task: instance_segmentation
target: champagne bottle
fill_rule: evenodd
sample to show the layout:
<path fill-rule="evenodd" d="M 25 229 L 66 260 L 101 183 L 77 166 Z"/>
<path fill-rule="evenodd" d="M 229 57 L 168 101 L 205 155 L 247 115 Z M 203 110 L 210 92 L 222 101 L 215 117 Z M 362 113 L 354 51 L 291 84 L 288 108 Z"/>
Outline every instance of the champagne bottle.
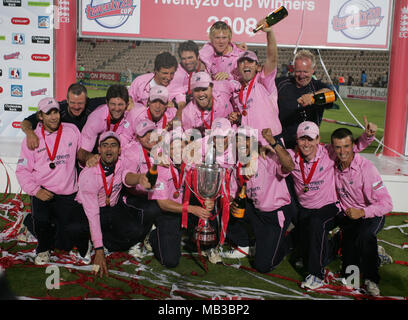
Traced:
<path fill-rule="evenodd" d="M 155 164 L 153 164 L 150 168 L 148 172 L 147 171 L 146 176 L 151 186 L 151 189 L 153 189 L 156 183 L 158 175 L 157 165 Z"/>
<path fill-rule="evenodd" d="M 234 213 L 232 213 L 233 216 L 237 218 L 243 218 L 245 213 L 246 203 L 247 199 L 246 192 L 246 184 L 244 183 L 238 196 L 234 199 L 234 203 L 235 203 L 237 208 Z"/>
<path fill-rule="evenodd" d="M 315 94 L 312 99 L 313 99 L 313 104 L 321 105 L 334 102 L 336 100 L 336 96 L 333 90 L 328 92 L 320 93 L 319 94 Z"/>
<path fill-rule="evenodd" d="M 253 29 L 254 34 L 255 33 L 264 28 L 270 27 L 271 26 L 277 23 L 283 19 L 288 16 L 288 12 L 284 6 L 282 6 L 280 7 L 271 13 L 265 18 L 266 20 L 266 25 L 263 25 L 259 26 L 255 29 Z"/>

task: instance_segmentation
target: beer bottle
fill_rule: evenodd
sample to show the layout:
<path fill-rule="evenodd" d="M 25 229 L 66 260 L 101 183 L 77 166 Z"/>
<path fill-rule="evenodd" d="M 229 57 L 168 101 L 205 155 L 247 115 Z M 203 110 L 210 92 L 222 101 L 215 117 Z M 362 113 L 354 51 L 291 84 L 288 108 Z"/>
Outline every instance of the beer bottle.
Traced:
<path fill-rule="evenodd" d="M 156 183 L 158 175 L 157 165 L 155 164 L 153 164 L 150 168 L 148 172 L 147 171 L 146 176 L 151 186 L 151 189 L 153 189 Z"/>
<path fill-rule="evenodd" d="M 288 16 L 288 12 L 284 6 L 282 6 L 280 7 L 271 13 L 265 18 L 266 20 L 267 25 L 263 25 L 259 26 L 255 29 L 253 29 L 254 34 L 255 33 L 264 28 L 266 28 L 271 26 L 277 23 L 283 19 Z"/>
<path fill-rule="evenodd" d="M 238 196 L 234 199 L 234 203 L 235 203 L 237 208 L 234 213 L 232 213 L 233 216 L 237 218 L 243 218 L 245 213 L 246 203 L 247 199 L 246 192 L 246 184 L 244 183 Z"/>
<path fill-rule="evenodd" d="M 328 92 L 320 93 L 313 95 L 313 104 L 321 105 L 334 102 L 336 100 L 336 96 L 333 90 Z"/>

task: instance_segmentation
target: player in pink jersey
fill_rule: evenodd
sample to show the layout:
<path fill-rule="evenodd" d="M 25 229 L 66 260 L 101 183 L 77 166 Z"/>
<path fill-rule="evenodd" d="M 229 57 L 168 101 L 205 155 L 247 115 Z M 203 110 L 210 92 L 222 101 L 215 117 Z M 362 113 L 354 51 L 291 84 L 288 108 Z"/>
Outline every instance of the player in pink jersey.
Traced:
<path fill-rule="evenodd" d="M 147 119 L 151 121 L 155 124 L 156 129 L 161 129 L 165 130 L 172 126 L 172 122 L 175 117 L 177 112 L 176 108 L 168 108 L 167 104 L 169 100 L 169 95 L 167 87 L 159 85 L 151 88 L 149 94 L 149 99 L 146 107 L 138 107 L 132 108 L 129 112 L 129 117 L 128 117 L 132 130 L 125 134 L 132 134 L 132 136 L 126 138 L 130 139 L 128 140 L 136 139 L 135 134 L 135 129 L 141 120 Z"/>
<path fill-rule="evenodd" d="M 105 248 L 110 251 L 122 251 L 129 250 L 129 254 L 132 254 L 132 247 L 143 239 L 143 225 L 135 214 L 123 202 L 120 191 L 125 180 L 128 185 L 135 185 L 140 184 L 146 187 L 149 186 L 146 176 L 133 172 L 128 172 L 124 173 L 124 165 L 123 161 L 119 156 L 121 152 L 121 143 L 119 135 L 111 131 L 102 134 L 99 139 L 98 150 L 100 156 L 100 160 L 97 166 L 84 168 L 80 174 L 78 183 L 79 187 L 78 193 L 76 199 L 83 206 L 88 222 L 78 233 L 78 238 L 84 238 L 90 233 L 95 251 L 94 263 L 94 267 L 93 271 L 101 276 L 108 275 L 108 270 L 104 250 Z"/>
<path fill-rule="evenodd" d="M 230 100 L 233 93 L 239 84 L 235 81 L 213 81 L 207 72 L 200 71 L 192 75 L 191 84 L 191 88 L 193 97 L 191 102 L 185 107 L 182 113 L 182 126 L 184 130 L 188 130 L 194 128 L 200 131 L 203 136 L 206 129 L 211 129 L 212 123 L 216 118 L 228 118 L 228 116 L 233 110 Z"/>
<path fill-rule="evenodd" d="M 136 140 L 132 141 L 124 151 L 123 156 L 125 164 L 125 175 L 129 172 L 133 172 L 145 174 L 152 168 L 153 164 L 160 165 L 161 145 L 159 145 L 159 138 L 162 139 L 162 129 L 157 129 L 155 123 L 148 119 L 142 119 L 137 124 L 135 128 Z M 146 236 L 153 226 L 154 221 L 161 211 L 156 201 L 150 201 L 151 194 L 154 190 L 162 188 L 162 184 L 158 182 L 151 188 L 146 188 L 139 185 L 136 186 L 128 185 L 126 180 L 124 184 L 126 188 L 123 190 L 125 205 L 140 213 L 144 228 L 143 234 Z M 135 256 L 143 257 L 144 253 L 143 240 L 135 246 L 133 252 Z"/>
<path fill-rule="evenodd" d="M 256 54 L 251 51 L 246 51 L 241 54 L 237 61 L 237 67 L 240 74 L 241 89 L 233 95 L 233 104 L 238 110 L 230 114 L 229 118 L 231 122 L 236 123 L 258 129 L 258 139 L 259 143 L 267 148 L 270 148 L 261 133 L 263 129 L 268 128 L 272 129 L 272 134 L 279 140 L 282 128 L 279 118 L 279 111 L 277 103 L 277 90 L 275 84 L 275 78 L 277 71 L 277 63 L 278 53 L 276 41 L 272 27 L 262 29 L 266 34 L 267 43 L 266 52 L 266 60 L 261 70 L 259 71 L 260 66 Z M 264 19 L 257 23 L 261 25 L 265 23 Z"/>
<path fill-rule="evenodd" d="M 334 185 L 334 162 L 335 156 L 331 145 L 320 144 L 319 128 L 314 122 L 304 121 L 297 128 L 297 150 L 288 150 L 296 167 L 291 173 L 296 198 L 298 202 L 298 216 L 293 220 L 296 227 L 293 233 L 295 241 L 306 268 L 309 273 L 301 287 L 315 289 L 324 285 L 324 268 L 327 264 L 334 250 L 328 238 L 328 232 L 337 226 L 337 218 L 339 213 L 338 200 Z M 373 140 L 377 126 L 374 123 L 368 123 L 366 119 L 366 130 L 356 144 L 355 151 L 360 151 L 367 147 Z"/>
<path fill-rule="evenodd" d="M 179 60 L 180 62 L 173 79 L 170 85 L 171 88 L 182 88 L 182 92 L 184 92 L 186 96 L 186 104 L 188 104 L 192 98 L 191 79 L 194 72 L 206 71 L 205 64 L 200 60 L 199 55 L 199 48 L 197 44 L 193 41 L 189 40 L 189 41 L 182 42 L 179 46 L 178 51 Z"/>
<path fill-rule="evenodd" d="M 80 253 L 85 255 L 87 247 L 87 241 L 82 245 L 71 236 L 70 227 L 75 228 L 75 224 L 80 223 L 81 209 L 74 200 L 78 188 L 76 166 L 76 154 L 80 144 L 80 133 L 74 124 L 60 123 L 59 104 L 54 98 L 42 98 L 38 106 L 38 117 L 40 121 L 34 132 L 39 138 L 39 147 L 35 150 L 30 150 L 24 140 L 21 146 L 21 153 L 17 164 L 16 175 L 20 185 L 25 192 L 31 196 L 32 215 L 34 227 L 32 231 L 38 241 L 35 263 L 41 265 L 48 263 L 50 258 L 50 251 L 55 248 L 70 251 L 74 245 L 83 248 Z M 54 221 L 55 229 L 51 226 Z"/>
<path fill-rule="evenodd" d="M 334 170 L 336 191 L 338 195 L 343 213 L 340 224 L 342 233 L 341 247 L 342 251 L 342 275 L 347 276 L 347 267 L 353 265 L 358 267 L 363 278 L 367 293 L 376 296 L 380 295 L 380 290 L 378 286 L 380 279 L 378 270 L 380 263 L 377 241 L 377 234 L 383 228 L 385 221 L 385 215 L 391 211 L 393 207 L 392 200 L 377 169 L 369 160 L 354 152 L 354 143 L 352 132 L 345 128 L 339 128 L 332 133 L 331 138 L 332 145 L 336 154 L 336 165 Z"/>
<path fill-rule="evenodd" d="M 163 52 L 156 56 L 154 64 L 154 72 L 141 75 L 134 79 L 129 89 L 129 94 L 135 104 L 135 107 L 142 105 L 145 106 L 148 100 L 150 89 L 158 84 L 169 88 L 169 100 L 168 107 L 175 107 L 181 110 L 186 104 L 186 98 L 182 87 L 176 86 L 172 86 L 171 83 L 178 67 L 178 63 L 176 58 L 168 52 Z"/>
<path fill-rule="evenodd" d="M 272 144 L 275 152 L 267 155 L 265 159 L 257 154 L 258 146 L 256 142 L 258 134 L 242 126 L 237 131 L 239 159 L 235 168 L 231 182 L 236 185 L 230 189 L 239 191 L 245 183 L 247 199 L 244 218 L 232 218 L 229 233 L 230 240 L 237 245 L 247 254 L 251 245 L 247 229 L 242 226 L 247 223 L 254 234 L 256 247 L 255 254 L 254 267 L 261 272 L 268 272 L 277 266 L 289 251 L 289 242 L 285 234 L 295 212 L 295 208 L 286 185 L 285 178 L 294 168 L 293 162 L 287 150 L 276 142 L 270 129 L 264 129 L 262 133 L 266 141 Z M 240 250 L 232 250 L 224 255 L 229 258 L 245 256 L 238 254 Z M 236 215 L 238 211 L 234 202 L 231 207 L 231 213 Z M 239 155 L 244 152 L 249 161 L 242 163 L 242 156 Z M 233 199 L 240 193 L 231 191 Z M 253 161 L 257 162 L 255 167 Z"/>
<path fill-rule="evenodd" d="M 200 50 L 199 52 L 201 60 L 205 63 L 207 70 L 211 75 L 214 80 L 225 80 L 229 79 L 232 80 L 238 76 L 235 69 L 236 67 L 236 62 L 239 56 L 246 48 L 245 44 L 237 46 L 237 45 L 231 42 L 232 36 L 232 30 L 224 21 L 217 21 L 210 27 L 209 34 L 210 42 L 205 44 Z"/>
<path fill-rule="evenodd" d="M 94 166 L 98 163 L 99 159 L 95 146 L 97 142 L 98 136 L 107 131 L 113 131 L 120 135 L 123 143 L 121 144 L 126 145 L 132 135 L 129 131 L 131 131 L 130 124 L 128 120 L 128 113 L 126 110 L 129 104 L 129 96 L 126 87 L 122 85 L 112 85 L 107 89 L 106 97 L 107 105 L 103 105 L 99 107 L 89 116 L 85 125 L 81 133 L 81 146 L 77 156 L 78 160 L 82 166 Z"/>
<path fill-rule="evenodd" d="M 156 184 L 161 187 L 155 188 L 149 195 L 149 200 L 155 200 L 159 206 L 161 210 L 160 214 L 156 217 L 155 222 L 156 227 L 150 234 L 149 241 L 152 247 L 156 259 L 163 265 L 170 268 L 177 266 L 181 255 L 181 239 L 182 231 L 181 227 L 183 206 L 184 184 L 185 175 L 188 169 L 185 163 L 181 161 L 184 148 L 187 142 L 183 136 L 181 128 L 168 133 L 165 138 L 169 148 L 166 152 L 166 157 L 168 157 L 169 166 L 158 166 L 158 178 Z M 190 216 L 193 215 L 203 219 L 208 219 L 211 215 L 210 211 L 204 208 L 200 205 L 187 204 L 187 211 Z"/>

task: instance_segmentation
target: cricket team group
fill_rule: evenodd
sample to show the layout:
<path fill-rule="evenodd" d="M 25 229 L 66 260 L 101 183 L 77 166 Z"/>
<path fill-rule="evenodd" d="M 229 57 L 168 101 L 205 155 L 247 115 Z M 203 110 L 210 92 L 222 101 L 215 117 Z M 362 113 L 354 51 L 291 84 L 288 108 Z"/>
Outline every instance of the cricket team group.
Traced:
<path fill-rule="evenodd" d="M 329 86 L 313 77 L 316 65 L 315 57 L 309 50 L 300 50 L 295 54 L 293 75 L 277 76 L 278 49 L 272 26 L 266 27 L 264 18 L 257 25 L 265 25 L 259 36 L 266 36 L 266 60 L 262 65 L 255 52 L 247 50 L 246 44 L 234 44 L 230 27 L 221 20 L 213 24 L 209 32 L 209 41 L 200 48 L 194 41 L 186 41 L 179 44 L 178 59 L 167 51 L 155 56 L 154 71 L 136 77 L 129 87 L 117 84 L 109 86 L 105 97 L 89 98 L 85 87 L 79 83 L 72 84 L 67 91 L 67 100 L 58 102 L 50 96 L 39 101 L 38 112 L 23 120 L 21 127 L 26 135 L 15 172 L 23 191 L 31 197 L 31 212 L 24 220 L 25 229 L 37 239 L 35 265 L 49 264 L 53 249 L 75 252 L 81 260 L 92 264 L 95 275 L 103 276 L 109 273 L 106 256 L 108 252 L 125 251 L 138 260 L 150 250 L 162 265 L 170 268 L 178 266 L 183 249 L 197 251 L 213 263 L 222 263 L 223 259 L 249 258 L 254 268 L 261 273 L 271 272 L 289 253 L 308 274 L 300 286 L 311 290 L 324 287 L 324 268 L 340 254 L 344 279 L 348 265 L 358 265 L 367 294 L 379 296 L 379 266 L 393 260 L 377 243 L 377 235 L 384 225 L 385 215 L 392 210 L 392 200 L 377 170 L 371 162 L 359 154 L 374 140 L 377 126 L 365 119 L 365 129 L 357 139 L 348 128 L 338 128 L 331 134 L 331 144 L 321 144 L 319 129 L 324 110 L 332 107 L 332 103 L 316 104 L 313 95 L 330 91 Z M 215 180 L 200 181 L 196 170 L 204 165 L 220 169 L 217 195 L 211 198 L 202 197 L 199 188 L 217 188 Z M 200 242 L 204 230 L 214 230 L 215 240 L 210 243 Z"/>

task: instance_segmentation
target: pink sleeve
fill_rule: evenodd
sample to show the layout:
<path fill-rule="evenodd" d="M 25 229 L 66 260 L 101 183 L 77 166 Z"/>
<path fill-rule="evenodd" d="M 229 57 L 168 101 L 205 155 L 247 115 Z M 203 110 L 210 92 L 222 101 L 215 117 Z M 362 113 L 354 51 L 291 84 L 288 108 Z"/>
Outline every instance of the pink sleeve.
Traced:
<path fill-rule="evenodd" d="M 35 163 L 34 156 L 34 151 L 29 150 L 27 146 L 26 139 L 23 139 L 21 146 L 21 151 L 19 159 L 17 164 L 16 173 L 17 179 L 23 191 L 32 196 L 35 196 L 37 192 L 41 189 L 41 186 L 36 183 L 33 172 Z"/>
<path fill-rule="evenodd" d="M 102 111 L 96 110 L 100 112 L 94 112 L 88 119 L 85 125 L 82 130 L 81 135 L 81 148 L 89 152 L 92 152 L 96 142 L 98 135 L 99 134 L 105 131 L 106 127 L 106 122 L 102 120 L 100 116 Z"/>
<path fill-rule="evenodd" d="M 365 218 L 372 218 L 378 216 L 382 216 L 392 211 L 393 206 L 391 198 L 378 171 L 375 167 L 371 162 L 366 162 L 364 169 L 364 179 L 363 192 L 365 197 L 370 204 L 364 209 L 365 213 Z"/>
<path fill-rule="evenodd" d="M 266 89 L 270 95 L 273 94 L 277 95 L 277 90 L 275 82 L 275 78 L 277 73 L 277 68 L 275 68 L 270 74 L 266 75 L 264 74 L 264 70 L 263 68 L 260 74 L 259 81 L 259 82 L 263 84 L 263 85 Z"/>
<path fill-rule="evenodd" d="M 190 111 L 192 102 L 191 102 L 183 109 L 182 114 L 182 126 L 183 130 L 187 130 L 193 128 L 193 123 L 191 117 L 191 113 Z"/>
<path fill-rule="evenodd" d="M 374 140 L 374 136 L 370 137 L 367 136 L 366 132 L 363 132 L 363 133 L 357 140 L 354 146 L 353 152 L 360 152 L 369 146 Z"/>
<path fill-rule="evenodd" d="M 94 180 L 93 177 L 88 174 L 90 171 L 89 170 L 81 172 L 79 179 L 79 188 L 77 198 L 82 205 L 84 209 L 85 213 L 88 218 L 92 241 L 95 248 L 102 247 L 103 245 L 103 240 L 101 227 L 100 222 L 100 210 L 98 200 L 98 189 Z"/>

